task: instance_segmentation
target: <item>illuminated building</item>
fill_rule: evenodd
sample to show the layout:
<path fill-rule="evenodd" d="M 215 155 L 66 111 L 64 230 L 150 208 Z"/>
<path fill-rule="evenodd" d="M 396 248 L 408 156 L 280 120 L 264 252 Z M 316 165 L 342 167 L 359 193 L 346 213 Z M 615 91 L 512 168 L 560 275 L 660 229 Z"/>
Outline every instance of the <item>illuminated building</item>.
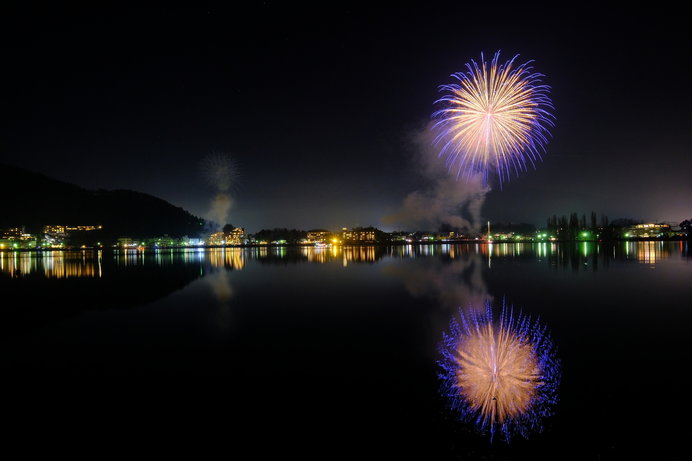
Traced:
<path fill-rule="evenodd" d="M 94 226 L 92 225 L 88 225 L 80 226 L 82 225 L 78 226 L 67 226 L 64 228 L 68 231 L 88 231 L 99 230 L 103 228 L 103 226 L 101 225 Z"/>
<path fill-rule="evenodd" d="M 29 249 L 36 248 L 38 243 L 36 236 L 25 232 L 25 228 L 24 226 L 4 229 L 0 231 L 0 249 Z"/>
<path fill-rule="evenodd" d="M 246 235 L 244 228 L 233 228 L 231 231 L 225 234 L 225 244 L 230 245 L 240 245 L 245 243 L 245 239 Z"/>
<path fill-rule="evenodd" d="M 307 232 L 307 243 L 323 243 L 328 242 L 331 238 L 332 233 L 328 231 L 324 230 L 312 230 Z"/>
<path fill-rule="evenodd" d="M 21 227 L 9 228 L 0 230 L 0 238 L 5 239 L 12 239 L 16 238 L 19 239 L 25 232 L 25 226 L 19 226 Z"/>
<path fill-rule="evenodd" d="M 245 243 L 246 234 L 244 228 L 234 228 L 228 232 L 218 232 L 211 234 L 207 240 L 207 244 L 213 246 L 240 245 Z"/>
<path fill-rule="evenodd" d="M 128 247 L 135 246 L 136 244 L 131 238 L 127 237 L 121 237 L 117 239 L 117 242 L 118 246 L 124 247 Z"/>
<path fill-rule="evenodd" d="M 638 224 L 629 228 L 625 232 L 625 237 L 642 238 L 667 237 L 671 230 L 670 226 L 667 224 L 647 223 L 645 224 Z"/>
<path fill-rule="evenodd" d="M 342 230 L 342 237 L 344 242 L 355 242 L 362 243 L 369 242 L 373 243 L 376 242 L 376 230 L 373 228 L 359 228 L 348 230 L 344 227 Z"/>
<path fill-rule="evenodd" d="M 391 233 L 390 232 L 389 237 L 392 242 L 411 242 L 412 240 L 410 234 L 407 232 L 396 231 Z"/>
<path fill-rule="evenodd" d="M 468 236 L 462 233 L 454 231 L 449 231 L 451 232 L 448 232 L 444 239 L 449 240 L 463 240 L 468 239 Z"/>
<path fill-rule="evenodd" d="M 66 226 L 62 225 L 47 225 L 43 227 L 43 233 L 48 235 L 55 236 L 64 236 L 66 233 Z"/>
<path fill-rule="evenodd" d="M 104 227 L 100 225 L 45 225 L 43 228 L 43 236 L 41 246 L 45 248 L 60 248 L 64 246 L 67 239 L 71 236 L 73 237 L 79 233 L 99 230 Z M 83 241 L 83 237 L 79 239 Z"/>
<path fill-rule="evenodd" d="M 216 246 L 220 246 L 225 245 L 226 241 L 225 233 L 221 232 L 217 232 L 210 235 L 207 241 L 208 245 Z"/>
<path fill-rule="evenodd" d="M 514 234 L 513 232 L 510 232 L 506 233 L 497 233 L 490 235 L 490 240 L 495 241 L 502 241 L 513 240 L 514 238 Z"/>
<path fill-rule="evenodd" d="M 61 225 L 45 225 L 43 228 L 43 233 L 51 235 L 62 235 L 66 234 L 70 231 L 91 231 L 103 229 L 103 225 L 79 225 L 75 226 Z"/>

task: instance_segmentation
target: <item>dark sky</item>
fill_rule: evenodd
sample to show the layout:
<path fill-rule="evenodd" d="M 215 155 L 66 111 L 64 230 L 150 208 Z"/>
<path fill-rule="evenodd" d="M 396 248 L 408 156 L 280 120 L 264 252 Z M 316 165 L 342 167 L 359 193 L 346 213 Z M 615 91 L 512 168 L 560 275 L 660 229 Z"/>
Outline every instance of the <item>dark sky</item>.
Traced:
<path fill-rule="evenodd" d="M 235 159 L 239 173 L 229 221 L 254 231 L 267 227 L 337 228 L 371 224 L 382 227 L 381 217 L 396 210 L 406 195 L 423 186 L 412 139 L 429 121 L 440 86 L 469 61 L 501 49 L 504 59 L 518 53 L 546 75 L 558 120 L 542 164 L 489 193 L 481 214 L 492 221 L 543 223 L 548 214 L 595 211 L 609 216 L 674 222 L 692 217 L 691 157 L 692 128 L 689 24 L 680 10 L 572 6 L 568 9 L 506 7 L 494 2 L 471 8 L 468 2 L 423 2 L 420 8 L 326 6 L 321 8 L 266 2 L 255 7 L 189 10 L 27 9 L 7 7 L 0 18 L 3 92 L 0 160 L 89 188 L 129 188 L 156 195 L 205 217 L 215 190 L 206 186 L 199 172 L 200 161 L 212 152 L 226 152 Z"/>

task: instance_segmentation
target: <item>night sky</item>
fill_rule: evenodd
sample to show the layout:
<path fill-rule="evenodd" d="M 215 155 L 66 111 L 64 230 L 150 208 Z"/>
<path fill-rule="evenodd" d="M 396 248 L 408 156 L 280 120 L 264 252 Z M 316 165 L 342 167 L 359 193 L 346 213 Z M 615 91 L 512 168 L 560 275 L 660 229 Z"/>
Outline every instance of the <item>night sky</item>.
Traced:
<path fill-rule="evenodd" d="M 440 84 L 451 82 L 450 74 L 462 70 L 465 63 L 501 49 L 504 59 L 520 53 L 520 61 L 533 59 L 536 70 L 545 74 L 556 110 L 557 124 L 542 163 L 489 193 L 481 212 L 490 221 L 544 223 L 547 215 L 594 211 L 610 216 L 677 223 L 692 216 L 691 158 L 690 29 L 686 16 L 676 9 L 611 9 L 574 6 L 570 10 L 502 6 L 493 1 L 475 9 L 467 3 L 422 2 L 421 8 L 300 7 L 266 2 L 255 7 L 188 10 L 15 9 L 6 7 L 0 18 L 3 92 L 0 160 L 88 188 L 128 188 L 155 195 L 205 218 L 214 192 L 201 178 L 199 163 L 212 152 L 225 152 L 236 161 L 239 177 L 231 193 L 234 203 L 228 221 L 252 231 L 270 227 L 329 228 L 375 225 L 390 231 L 400 226 L 384 225 L 382 217 L 396 211 L 407 194 L 426 187 L 414 140 L 429 122 Z"/>

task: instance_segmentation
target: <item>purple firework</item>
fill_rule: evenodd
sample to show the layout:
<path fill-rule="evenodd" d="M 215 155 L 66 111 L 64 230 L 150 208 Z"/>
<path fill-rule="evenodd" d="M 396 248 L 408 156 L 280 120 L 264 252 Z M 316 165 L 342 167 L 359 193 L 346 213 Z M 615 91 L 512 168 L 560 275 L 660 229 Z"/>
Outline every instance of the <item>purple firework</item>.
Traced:
<path fill-rule="evenodd" d="M 550 86 L 541 84 L 542 74 L 533 72 L 530 61 L 515 66 L 518 55 L 504 63 L 499 63 L 500 52 L 498 50 L 489 65 L 481 54 L 480 64 L 473 60 L 466 64 L 467 71 L 451 74 L 458 82 L 440 86 L 440 91 L 446 93 L 434 103 L 442 107 L 433 114 L 436 136 L 435 143 L 442 145 L 440 155 L 444 156 L 448 168 L 459 176 L 470 177 L 481 173 L 486 184 L 489 172 L 495 171 L 501 183 L 510 179 L 510 172 L 517 174 L 540 159 L 550 136 L 548 128 L 554 126 L 553 106 L 549 96 Z"/>

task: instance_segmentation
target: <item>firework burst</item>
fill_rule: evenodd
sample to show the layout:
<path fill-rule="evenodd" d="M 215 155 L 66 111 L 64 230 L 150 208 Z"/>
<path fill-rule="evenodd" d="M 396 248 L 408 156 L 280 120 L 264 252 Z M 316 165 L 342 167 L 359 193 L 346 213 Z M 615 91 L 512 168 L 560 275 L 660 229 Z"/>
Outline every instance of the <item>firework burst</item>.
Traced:
<path fill-rule="evenodd" d="M 213 152 L 202 159 L 200 166 L 200 170 L 203 177 L 208 184 L 221 192 L 226 192 L 235 184 L 238 178 L 238 172 L 236 163 L 229 155 L 218 152 Z"/>
<path fill-rule="evenodd" d="M 553 106 L 549 96 L 550 87 L 541 84 L 542 74 L 533 72 L 531 61 L 515 66 L 518 55 L 503 64 L 499 63 L 499 50 L 488 65 L 482 54 L 480 64 L 473 60 L 466 64 L 467 71 L 451 74 L 459 82 L 440 86 L 440 91 L 447 93 L 434 103 L 443 106 L 433 114 L 436 133 L 435 143 L 442 145 L 440 155 L 444 157 L 448 168 L 459 176 L 468 178 L 480 173 L 487 184 L 489 172 L 495 171 L 501 183 L 510 179 L 510 174 L 526 170 L 529 164 L 534 167 L 548 141 L 549 133 L 548 128 L 554 126 Z"/>
<path fill-rule="evenodd" d="M 507 441 L 514 432 L 527 438 L 530 432 L 540 430 L 542 418 L 552 414 L 552 408 L 557 400 L 557 389 L 560 378 L 560 364 L 555 353 L 555 348 L 545 327 L 520 314 L 515 315 L 512 308 L 504 305 L 499 319 L 494 321 L 491 304 L 487 302 L 483 311 L 460 312 L 460 321 L 452 320 L 449 333 L 443 334 L 441 368 L 442 392 L 449 400 L 452 408 L 460 413 L 461 419 L 475 423 L 482 432 L 489 432 L 491 440 L 498 429 Z"/>

